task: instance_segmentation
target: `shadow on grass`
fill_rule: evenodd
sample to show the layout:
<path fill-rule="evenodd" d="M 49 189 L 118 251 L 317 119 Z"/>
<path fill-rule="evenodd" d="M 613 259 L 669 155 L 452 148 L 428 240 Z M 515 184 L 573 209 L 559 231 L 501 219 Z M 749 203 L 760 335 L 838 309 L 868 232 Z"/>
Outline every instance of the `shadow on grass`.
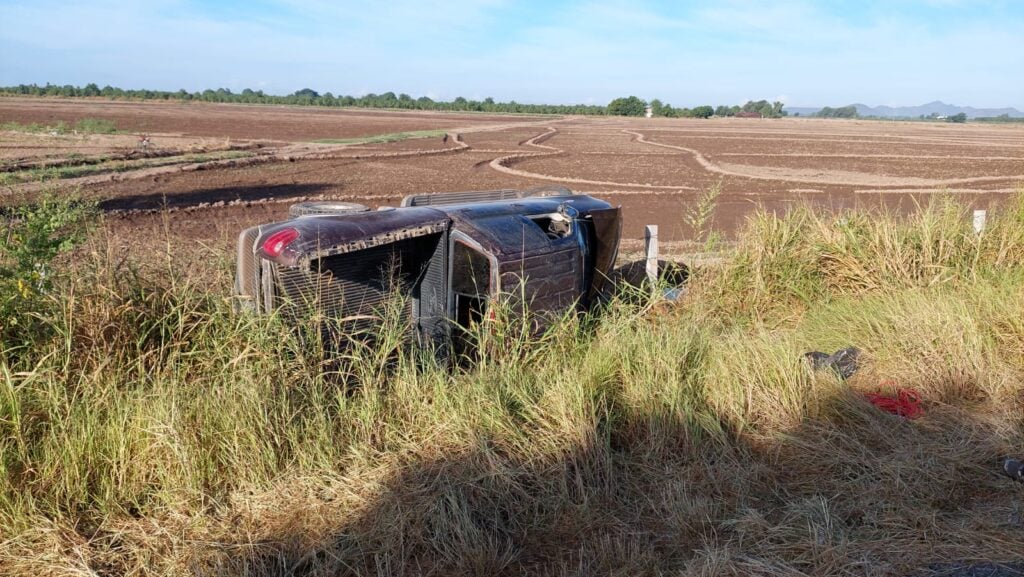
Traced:
<path fill-rule="evenodd" d="M 158 193 L 121 196 L 103 200 L 98 203 L 100 210 L 107 211 L 152 210 L 165 208 L 181 208 L 203 204 L 224 203 L 239 201 L 248 202 L 279 198 L 305 197 L 318 194 L 328 190 L 337 190 L 340 185 L 324 183 L 309 183 L 307 184 L 285 184 L 242 186 L 232 186 L 191 190 L 187 192 L 171 194 Z"/>
<path fill-rule="evenodd" d="M 745 432 L 722 416 L 719 431 L 699 434 L 686 416 L 624 414 L 613 400 L 609 412 L 579 444 L 546 458 L 514 456 L 495 439 L 458 454 L 404 461 L 357 511 L 339 507 L 340 522 L 329 533 L 304 531 L 304 518 L 295 518 L 288 528 L 259 543 L 236 543 L 217 551 L 197 573 L 219 575 L 738 575 L 935 575 L 964 559 L 1017 563 L 1024 561 L 1024 524 L 1011 513 L 1021 505 L 1024 489 L 997 474 L 997 456 L 1007 448 L 1003 435 L 983 419 L 941 405 L 916 422 L 880 413 L 848 388 L 825 400 L 792 431 L 763 434 Z"/>

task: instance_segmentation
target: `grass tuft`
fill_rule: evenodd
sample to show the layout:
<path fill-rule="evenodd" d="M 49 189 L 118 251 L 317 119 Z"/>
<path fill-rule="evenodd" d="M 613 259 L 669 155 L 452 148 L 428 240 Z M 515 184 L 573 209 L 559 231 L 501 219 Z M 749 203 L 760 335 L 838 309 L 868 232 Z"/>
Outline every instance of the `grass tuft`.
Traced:
<path fill-rule="evenodd" d="M 312 142 L 326 144 L 378 144 L 412 139 L 439 138 L 446 134 L 446 130 L 421 130 L 419 131 L 414 131 L 391 133 L 368 136 L 342 139 L 320 139 Z"/>
<path fill-rule="evenodd" d="M 60 135 L 71 133 L 90 134 L 113 134 L 118 132 L 115 122 L 107 119 L 85 118 L 79 120 L 70 126 L 62 120 L 52 125 L 45 125 L 37 123 L 24 124 L 13 121 L 0 123 L 0 131 L 6 131 L 36 133 L 46 133 Z"/>

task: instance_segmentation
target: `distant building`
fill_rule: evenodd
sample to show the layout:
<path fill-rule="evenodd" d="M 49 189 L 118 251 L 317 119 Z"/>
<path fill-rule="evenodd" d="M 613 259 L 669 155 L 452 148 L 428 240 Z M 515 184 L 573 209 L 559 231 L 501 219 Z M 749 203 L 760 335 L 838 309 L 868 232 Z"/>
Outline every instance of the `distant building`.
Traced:
<path fill-rule="evenodd" d="M 653 110 L 652 106 L 648 105 L 645 108 L 644 117 L 649 118 L 653 117 Z"/>
<path fill-rule="evenodd" d="M 736 112 L 735 117 L 740 118 L 763 118 L 763 115 L 759 112 L 752 111 L 748 112 L 746 111 Z"/>

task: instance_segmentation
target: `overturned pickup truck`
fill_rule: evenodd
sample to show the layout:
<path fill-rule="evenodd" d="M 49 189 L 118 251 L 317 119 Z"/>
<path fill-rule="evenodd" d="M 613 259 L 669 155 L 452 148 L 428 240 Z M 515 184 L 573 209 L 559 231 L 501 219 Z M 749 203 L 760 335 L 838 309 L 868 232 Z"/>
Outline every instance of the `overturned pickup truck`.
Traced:
<path fill-rule="evenodd" d="M 340 202 L 302 203 L 290 207 L 291 220 L 248 228 L 239 236 L 236 287 L 240 307 L 266 314 L 273 311 L 296 318 L 311 311 L 332 322 L 331 338 L 339 340 L 373 332 L 382 308 L 398 294 L 405 305 L 400 313 L 419 344 L 447 351 L 459 330 L 488 317 L 499 298 L 508 299 L 542 320 L 575 309 L 587 309 L 593 302 L 617 256 L 621 227 L 620 209 L 598 199 L 557 187 L 525 191 L 507 190 L 419 195 L 405 198 L 399 207 L 382 207 L 374 212 L 361 205 Z"/>

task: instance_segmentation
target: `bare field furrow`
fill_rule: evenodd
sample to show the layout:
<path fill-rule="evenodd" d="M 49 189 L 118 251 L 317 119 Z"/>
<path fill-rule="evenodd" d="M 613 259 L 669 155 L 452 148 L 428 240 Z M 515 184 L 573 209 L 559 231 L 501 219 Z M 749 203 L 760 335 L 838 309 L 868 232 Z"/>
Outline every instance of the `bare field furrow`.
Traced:
<path fill-rule="evenodd" d="M 715 155 L 717 157 L 727 156 L 732 157 L 756 157 L 779 158 L 815 158 L 870 159 L 879 159 L 883 160 L 894 159 L 935 160 L 947 160 L 951 159 L 977 161 L 1024 161 L 1024 156 L 975 156 L 953 155 L 915 155 L 893 154 L 835 154 L 813 153 L 750 153 L 742 152 L 738 153 L 722 152 Z"/>
<path fill-rule="evenodd" d="M 0 175 L 0 203 L 49 189 L 76 189 L 118 216 L 116 228 L 154 238 L 166 234 L 167 223 L 195 237 L 220 242 L 242 227 L 285 216 L 288 203 L 314 199 L 348 199 L 374 206 L 397 203 L 404 195 L 414 193 L 561 184 L 624 204 L 627 236 L 640 235 L 644 224 L 660 224 L 665 241 L 684 240 L 691 233 L 682 223 L 703 190 L 716 185 L 721 190 L 713 216 L 714 226 L 728 236 L 753 210 L 784 211 L 803 202 L 833 210 L 867 205 L 908 212 L 938 192 L 962 196 L 975 207 L 989 207 L 1019 189 L 1024 181 L 1024 127 L 855 121 L 715 119 L 707 120 L 586 117 L 564 118 L 215 105 L 7 99 L 0 102 L 0 120 L 18 122 L 70 122 L 86 117 L 114 119 L 125 134 L 63 136 L 0 132 L 0 157 L 11 170 Z M 142 129 L 170 165 L 135 169 L 130 162 L 105 173 L 77 175 L 75 165 L 105 166 L 119 158 L 130 158 Z M 207 158 L 198 162 L 179 162 L 191 150 L 219 150 L 246 147 L 246 158 Z M 333 145 L 312 143 L 321 138 L 346 139 Z M 433 131 L 411 139 L 403 131 Z"/>

